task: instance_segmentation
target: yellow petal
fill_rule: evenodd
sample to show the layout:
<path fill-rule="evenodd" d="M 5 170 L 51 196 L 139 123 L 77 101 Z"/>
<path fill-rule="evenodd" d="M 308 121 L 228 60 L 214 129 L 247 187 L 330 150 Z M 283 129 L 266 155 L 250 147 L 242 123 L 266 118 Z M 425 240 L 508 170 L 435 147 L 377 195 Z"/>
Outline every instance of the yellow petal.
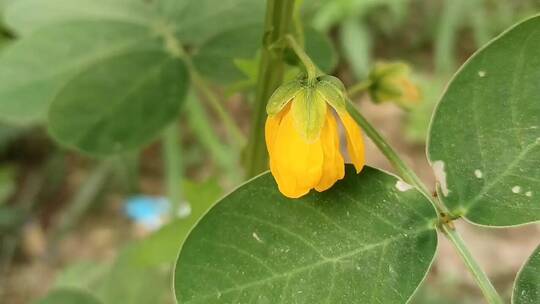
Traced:
<path fill-rule="evenodd" d="M 363 139 L 361 129 L 357 124 L 350 116 L 348 112 L 342 110 L 339 115 L 345 129 L 346 133 L 347 143 L 347 147 L 349 155 L 356 169 L 356 173 L 360 172 L 365 164 L 365 151 Z"/>
<path fill-rule="evenodd" d="M 322 145 L 324 158 L 323 163 L 323 170 L 321 178 L 315 189 L 320 192 L 325 191 L 335 184 L 336 181 L 342 179 L 344 176 L 344 161 L 340 151 L 339 135 L 336 120 L 332 112 L 333 111 L 328 111 L 326 117 L 326 121 L 321 133 L 321 138 L 320 138 Z"/>
<path fill-rule="evenodd" d="M 265 125 L 265 139 L 267 147 L 268 153 L 271 154 L 272 152 L 272 147 L 276 137 L 278 129 L 283 117 L 290 109 L 290 103 L 281 111 L 274 115 L 268 115 Z"/>
<path fill-rule="evenodd" d="M 283 116 L 273 143 L 271 143 L 270 164 L 271 171 L 278 185 L 280 191 L 286 196 L 292 198 L 297 198 L 306 194 L 317 185 L 321 178 L 323 161 L 323 151 L 321 141 L 318 139 L 312 142 L 308 142 L 296 129 L 292 111 L 287 111 Z"/>

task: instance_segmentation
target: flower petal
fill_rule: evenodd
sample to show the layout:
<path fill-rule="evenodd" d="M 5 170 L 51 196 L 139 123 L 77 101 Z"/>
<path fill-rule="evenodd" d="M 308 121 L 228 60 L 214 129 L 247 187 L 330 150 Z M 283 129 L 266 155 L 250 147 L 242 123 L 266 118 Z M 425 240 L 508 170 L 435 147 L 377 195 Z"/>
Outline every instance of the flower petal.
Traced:
<path fill-rule="evenodd" d="M 348 112 L 344 111 L 338 113 L 342 122 L 346 132 L 347 142 L 347 147 L 349 155 L 356 169 L 357 173 L 360 172 L 365 164 L 365 149 L 361 129 L 357 124 L 351 117 Z"/>
<path fill-rule="evenodd" d="M 315 189 L 320 192 L 325 191 L 335 184 L 336 181 L 342 179 L 345 173 L 344 168 L 344 161 L 340 151 L 340 143 L 338 129 L 335 117 L 332 111 L 328 111 L 326 117 L 326 122 L 321 133 L 320 139 L 322 144 L 324 158 L 323 165 L 323 170 L 321 178 Z"/>
<path fill-rule="evenodd" d="M 319 183 L 322 174 L 323 158 L 323 149 L 319 138 L 310 143 L 305 140 L 296 129 L 292 111 L 288 111 L 283 117 L 280 124 L 274 141 L 271 145 L 270 164 L 270 168 L 281 192 L 286 196 L 292 198 L 297 198 L 306 194 Z"/>

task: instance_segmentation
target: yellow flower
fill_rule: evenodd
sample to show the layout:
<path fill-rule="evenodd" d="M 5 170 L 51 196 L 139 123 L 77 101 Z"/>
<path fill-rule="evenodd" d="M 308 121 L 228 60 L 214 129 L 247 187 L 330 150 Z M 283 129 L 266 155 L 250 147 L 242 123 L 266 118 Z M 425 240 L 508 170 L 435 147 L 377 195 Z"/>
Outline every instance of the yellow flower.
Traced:
<path fill-rule="evenodd" d="M 280 192 L 289 198 L 297 198 L 307 194 L 312 188 L 320 192 L 328 189 L 337 181 L 344 177 L 344 159 L 340 151 L 340 141 L 336 114 L 340 119 L 346 133 L 348 154 L 358 173 L 364 167 L 364 146 L 360 128 L 347 112 L 345 104 L 346 100 L 343 86 L 337 78 L 329 76 L 321 76 L 315 84 L 306 84 L 299 81 L 291 82 L 277 89 L 269 101 L 267 109 L 268 115 L 265 128 L 266 143 L 270 158 L 270 169 L 278 185 Z"/>
<path fill-rule="evenodd" d="M 402 62 L 384 63 L 381 62 L 376 64 L 369 77 L 372 84 L 370 88 L 370 94 L 374 102 L 382 102 L 391 101 L 406 109 L 410 109 L 416 105 L 421 101 L 421 94 L 419 88 L 411 80 L 411 71 L 408 65 Z"/>

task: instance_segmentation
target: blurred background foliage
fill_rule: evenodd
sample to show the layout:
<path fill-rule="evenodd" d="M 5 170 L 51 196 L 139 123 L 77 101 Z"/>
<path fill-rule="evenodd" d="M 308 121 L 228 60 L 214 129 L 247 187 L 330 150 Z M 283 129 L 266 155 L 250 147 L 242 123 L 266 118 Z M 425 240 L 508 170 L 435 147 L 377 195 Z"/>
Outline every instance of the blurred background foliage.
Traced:
<path fill-rule="evenodd" d="M 128 131 L 139 134 L 132 146 L 102 158 L 87 156 L 106 151 L 110 143 L 84 145 L 72 140 L 73 124 L 52 122 L 52 127 L 39 120 L 0 120 L 0 303 L 60 303 L 60 298 L 88 297 L 85 303 L 173 303 L 170 279 L 171 267 L 183 238 L 189 229 L 214 201 L 244 180 L 240 164 L 244 134 L 248 133 L 250 106 L 257 77 L 263 15 L 262 7 L 255 12 L 238 10 L 236 17 L 249 17 L 249 22 L 227 24 L 219 33 L 204 34 L 196 28 L 180 35 L 189 58 L 177 68 L 186 69 L 191 81 L 189 86 L 185 75 L 171 77 L 184 82 L 185 88 L 177 96 L 186 96 L 178 116 L 172 115 L 151 128 L 139 121 Z M 307 50 L 322 70 L 338 76 L 351 86 L 364 80 L 377 60 L 404 60 L 413 67 L 415 81 L 422 87 L 423 102 L 407 112 L 393 106 L 365 106 L 366 100 L 359 100 L 373 119 L 381 118 L 383 129 L 390 125 L 391 137 L 399 139 L 414 150 L 422 150 L 433 108 L 452 74 L 475 50 L 515 22 L 540 11 L 540 1 L 531 0 L 298 0 L 294 30 L 303 40 Z M 412 303 L 478 303 L 478 293 L 460 278 L 444 276 L 444 280 L 429 280 Z M 24 40 L 28 28 L 16 29 L 6 26 L 4 9 L 17 1 L 0 0 L 0 72 L 10 64 L 1 58 L 21 55 L 10 50 L 12 45 Z M 29 6 L 28 27 L 41 27 L 40 8 Z M 295 56 L 288 56 L 287 78 L 295 77 L 298 70 Z M 162 212 L 155 208 L 156 202 L 167 196 L 170 208 Z M 136 74 L 139 69 L 119 64 L 116 69 L 124 70 L 127 76 Z M 67 107 L 56 115 L 65 117 L 81 109 Z M 136 205 L 132 198 L 138 195 L 146 195 L 141 205 Z M 166 12 L 174 10 L 170 1 L 163 1 Z M 499 280 L 504 287 L 513 279 L 502 276 Z M 47 135 L 47 128 L 60 142 L 67 143 L 67 148 Z M 97 92 L 105 106 L 110 96 Z M 107 11 L 88 10 L 98 18 Z M 76 5 L 68 7 L 67 12 L 77 13 Z M 72 95 L 85 88 L 74 86 Z M 172 100 L 172 107 L 164 112 L 175 111 L 176 103 Z M 52 44 L 63 43 L 56 39 Z M 390 116 L 398 121 L 388 121 Z"/>

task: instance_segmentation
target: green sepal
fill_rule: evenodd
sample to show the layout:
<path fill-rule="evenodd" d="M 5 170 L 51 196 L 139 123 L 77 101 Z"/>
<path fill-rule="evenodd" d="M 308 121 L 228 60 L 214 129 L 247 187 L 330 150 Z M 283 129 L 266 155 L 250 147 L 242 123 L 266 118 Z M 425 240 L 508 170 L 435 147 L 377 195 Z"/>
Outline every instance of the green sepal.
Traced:
<path fill-rule="evenodd" d="M 319 81 L 316 86 L 317 92 L 323 99 L 323 100 L 329 104 L 339 113 L 346 111 L 346 105 L 347 97 L 346 90 L 342 82 L 338 78 L 326 75 L 319 78 Z"/>
<path fill-rule="evenodd" d="M 297 130 L 303 138 L 305 138 L 307 142 L 312 142 L 318 139 L 321 131 L 324 125 L 327 108 L 326 102 L 317 92 L 315 88 L 311 87 L 306 87 L 297 94 L 292 104 L 291 109 L 295 124 Z"/>
<path fill-rule="evenodd" d="M 268 115 L 276 115 L 301 91 L 303 87 L 302 83 L 298 80 L 294 80 L 283 85 L 278 88 L 272 95 L 269 100 L 267 104 L 266 110 Z"/>

